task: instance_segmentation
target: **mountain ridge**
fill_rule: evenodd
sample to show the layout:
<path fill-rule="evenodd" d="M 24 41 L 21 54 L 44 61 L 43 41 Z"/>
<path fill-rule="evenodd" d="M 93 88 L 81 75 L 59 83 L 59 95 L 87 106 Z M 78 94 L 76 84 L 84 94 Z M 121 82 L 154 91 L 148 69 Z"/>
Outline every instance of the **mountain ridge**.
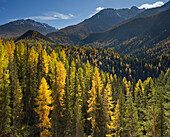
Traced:
<path fill-rule="evenodd" d="M 163 40 L 167 38 L 170 36 L 169 31 L 170 33 L 169 27 L 170 21 L 166 19 L 170 16 L 170 9 L 162 12 L 160 13 L 152 16 L 136 18 L 127 22 L 121 24 L 114 27 L 113 28 L 101 33 L 94 33 L 90 35 L 83 40 L 81 41 L 79 45 L 83 45 L 87 46 L 98 47 L 112 48 L 117 51 L 124 54 L 129 54 L 135 50 L 144 47 L 149 47 L 147 48 L 154 47 L 151 45 L 158 43 Z"/>
<path fill-rule="evenodd" d="M 22 20 L 18 20 L 10 22 L 6 24 L 0 26 L 0 37 L 4 37 L 7 38 L 19 36 L 23 34 L 29 30 L 34 30 L 39 32 L 45 35 L 46 34 L 50 32 L 56 31 L 57 29 L 47 24 L 38 22 L 30 19 L 20 19 Z"/>
<path fill-rule="evenodd" d="M 109 9 L 104 9 L 99 12 L 90 18 L 88 19 L 86 19 L 82 22 L 76 25 L 69 26 L 60 30 L 58 30 L 57 32 L 53 32 L 46 35 L 50 38 L 54 41 L 58 43 L 70 45 L 74 45 L 77 42 L 86 37 L 91 33 L 97 32 L 101 32 L 111 28 L 112 26 L 120 23 L 136 15 L 140 12 L 144 11 L 144 9 L 138 9 L 138 8 L 133 6 L 131 9 L 126 8 L 122 9 L 117 9 L 119 10 L 108 8 Z"/>

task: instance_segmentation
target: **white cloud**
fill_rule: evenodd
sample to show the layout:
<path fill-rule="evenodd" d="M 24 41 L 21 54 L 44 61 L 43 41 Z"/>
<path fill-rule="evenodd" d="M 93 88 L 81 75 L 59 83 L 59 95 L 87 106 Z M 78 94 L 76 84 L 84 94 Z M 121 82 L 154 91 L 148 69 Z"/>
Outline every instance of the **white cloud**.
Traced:
<path fill-rule="evenodd" d="M 137 8 L 142 9 L 144 8 L 147 9 L 159 7 L 165 4 L 161 1 L 158 1 L 158 2 L 151 4 L 147 4 L 149 3 L 144 4 Z"/>
<path fill-rule="evenodd" d="M 75 17 L 73 14 L 69 14 L 67 15 L 57 12 L 52 11 L 50 12 L 45 13 L 43 16 L 33 16 L 24 18 L 25 19 L 41 20 L 45 21 L 50 20 L 66 20 L 71 19 Z M 10 19 L 10 21 L 14 21 L 17 20 L 15 17 L 14 19 Z M 18 19 L 22 19 L 22 18 L 18 18 Z"/>
<path fill-rule="evenodd" d="M 58 19 L 54 17 L 40 16 L 31 16 L 33 17 L 28 17 L 24 19 L 30 19 L 37 20 L 35 19 L 40 20 L 56 20 Z"/>
<path fill-rule="evenodd" d="M 100 7 L 96 8 L 96 11 L 98 12 L 104 9 L 104 7 Z"/>
<path fill-rule="evenodd" d="M 72 14 L 68 14 L 68 15 L 57 12 L 52 11 L 50 12 L 49 12 L 45 14 L 46 16 L 55 18 L 55 20 L 60 20 L 58 19 L 66 20 L 70 19 L 74 17 L 76 17 Z"/>
<path fill-rule="evenodd" d="M 95 14 L 104 9 L 104 7 L 97 7 L 94 13 L 89 16 L 90 17 L 94 16 Z"/>

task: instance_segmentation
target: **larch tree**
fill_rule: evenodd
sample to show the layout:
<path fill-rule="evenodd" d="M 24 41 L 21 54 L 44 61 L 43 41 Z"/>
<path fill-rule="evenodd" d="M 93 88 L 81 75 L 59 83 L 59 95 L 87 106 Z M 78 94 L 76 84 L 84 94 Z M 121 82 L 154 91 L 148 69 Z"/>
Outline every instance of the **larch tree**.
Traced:
<path fill-rule="evenodd" d="M 111 87 L 110 87 L 111 85 L 107 83 L 106 87 L 104 91 L 103 98 L 103 104 L 104 112 L 106 123 L 106 135 L 108 136 L 112 136 L 113 126 L 112 124 L 113 120 L 112 122 L 113 113 L 113 109 L 114 105 L 113 104 L 113 100 L 112 96 Z"/>
<path fill-rule="evenodd" d="M 97 137 L 101 137 L 105 136 L 105 130 L 104 126 L 105 127 L 103 119 L 104 119 L 103 113 L 102 100 L 102 96 L 101 94 L 103 85 L 101 81 L 100 74 L 97 67 L 95 67 L 93 79 L 92 84 L 92 89 L 89 91 L 90 97 L 88 101 L 89 106 L 88 104 L 89 109 L 87 110 L 88 111 L 86 112 L 90 114 L 90 118 L 89 116 L 88 120 L 91 120 L 92 130 L 92 136 Z"/>
<path fill-rule="evenodd" d="M 144 115 L 141 109 L 144 105 L 143 106 L 144 102 L 143 96 L 144 98 L 143 94 L 144 96 L 144 90 L 143 85 L 141 80 L 139 79 L 136 85 L 134 93 L 135 106 L 138 110 L 138 117 L 141 127 L 142 131 L 143 129 L 142 130 L 143 125 Z"/>
<path fill-rule="evenodd" d="M 42 52 L 42 57 L 43 61 L 42 59 L 43 66 L 43 70 L 42 70 L 46 77 L 47 73 L 48 75 L 49 67 L 49 56 L 48 56 L 46 51 L 45 48 Z"/>
<path fill-rule="evenodd" d="M 120 123 L 121 125 L 120 121 L 120 117 L 121 113 L 120 114 L 120 109 L 119 104 L 120 106 L 119 101 L 118 99 L 117 102 L 115 109 L 114 108 L 114 112 L 112 118 L 113 123 L 112 121 L 111 126 L 113 127 L 114 131 L 114 135 L 115 137 L 119 137 L 120 135 L 120 130 L 121 132 L 120 125 L 121 127 Z"/>
<path fill-rule="evenodd" d="M 8 65 L 9 61 L 8 63 L 8 58 L 6 54 L 6 51 L 4 47 L 1 42 L 0 40 L 0 63 L 1 61 L 0 68 L 0 136 L 3 135 L 8 136 L 10 132 L 10 118 L 11 114 L 10 101 L 10 95 L 9 80 L 9 76 Z"/>
<path fill-rule="evenodd" d="M 88 60 L 87 59 L 87 63 L 85 65 L 85 69 L 84 67 L 85 71 L 84 74 L 85 72 L 85 86 L 86 84 L 85 88 L 86 96 L 85 94 L 86 100 L 83 100 L 86 102 L 84 108 L 83 106 L 84 110 L 85 111 L 83 111 L 85 115 L 83 116 L 86 117 L 90 117 L 89 114 L 88 112 L 87 114 L 88 107 L 88 103 L 87 102 L 89 98 L 90 94 L 86 94 L 88 93 L 91 88 L 92 90 L 92 77 L 93 69 Z M 86 128 L 85 128 L 85 132 L 86 134 L 90 134 L 91 130 L 90 132 L 91 128 L 90 130 L 90 124 L 91 124 L 89 120 L 85 119 L 85 127 L 88 127 Z"/>
<path fill-rule="evenodd" d="M 123 92 L 126 96 L 127 95 L 129 94 L 130 86 L 126 78 L 124 76 L 123 81 Z"/>
<path fill-rule="evenodd" d="M 125 95 L 122 91 L 120 88 L 120 90 L 119 93 L 120 91 L 119 96 L 119 110 L 120 114 L 121 114 L 119 119 L 120 121 L 120 136 L 123 137 L 124 137 L 124 132 L 125 124 L 124 120 L 125 114 Z"/>
<path fill-rule="evenodd" d="M 40 129 L 40 136 L 43 137 L 48 137 L 52 136 L 52 134 L 50 130 L 51 128 L 51 123 L 50 119 L 52 118 L 49 118 L 50 112 L 53 108 L 51 105 L 52 103 L 51 90 L 49 90 L 49 86 L 48 86 L 46 81 L 45 78 L 42 78 L 42 79 L 39 91 L 38 92 L 37 98 L 35 98 L 36 103 L 37 107 L 37 108 L 34 109 L 37 114 L 38 114 L 39 118 L 39 124 L 37 125 Z"/>

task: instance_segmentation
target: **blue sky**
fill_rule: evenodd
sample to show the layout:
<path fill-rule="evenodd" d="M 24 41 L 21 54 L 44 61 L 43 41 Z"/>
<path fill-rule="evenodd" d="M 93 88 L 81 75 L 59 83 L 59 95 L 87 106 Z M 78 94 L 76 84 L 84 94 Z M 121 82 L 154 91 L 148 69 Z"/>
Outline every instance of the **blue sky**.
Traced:
<path fill-rule="evenodd" d="M 135 6 L 139 7 L 143 5 L 143 7 L 149 8 L 154 6 L 158 6 L 162 4 L 167 2 L 169 0 L 0 0 L 0 23 L 1 25 L 10 21 L 18 19 L 24 19 L 28 18 L 45 23 L 49 23 L 48 24 L 57 28 L 62 28 L 67 26 L 76 24 L 90 17 L 91 16 L 104 8 L 117 8 L 115 9 L 124 8 L 129 8 L 133 6 Z M 144 5 L 145 4 L 150 4 L 148 5 Z"/>

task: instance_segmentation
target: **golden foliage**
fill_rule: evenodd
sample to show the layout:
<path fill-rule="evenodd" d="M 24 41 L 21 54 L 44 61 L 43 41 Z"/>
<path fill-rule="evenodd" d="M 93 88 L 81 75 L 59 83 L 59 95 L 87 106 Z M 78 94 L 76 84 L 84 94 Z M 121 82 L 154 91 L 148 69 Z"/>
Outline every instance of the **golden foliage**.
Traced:
<path fill-rule="evenodd" d="M 39 127 L 41 131 L 42 129 L 41 135 L 42 137 L 47 136 L 51 136 L 51 134 L 49 130 L 51 128 L 51 124 L 49 116 L 50 112 L 53 108 L 50 106 L 52 102 L 51 91 L 52 90 L 48 90 L 49 88 L 49 86 L 48 86 L 46 81 L 45 78 L 42 78 L 42 79 L 39 91 L 38 90 L 38 95 L 36 99 L 34 100 L 36 100 L 36 104 L 38 107 L 34 109 L 35 111 L 39 116 L 39 122 L 38 127 Z"/>

